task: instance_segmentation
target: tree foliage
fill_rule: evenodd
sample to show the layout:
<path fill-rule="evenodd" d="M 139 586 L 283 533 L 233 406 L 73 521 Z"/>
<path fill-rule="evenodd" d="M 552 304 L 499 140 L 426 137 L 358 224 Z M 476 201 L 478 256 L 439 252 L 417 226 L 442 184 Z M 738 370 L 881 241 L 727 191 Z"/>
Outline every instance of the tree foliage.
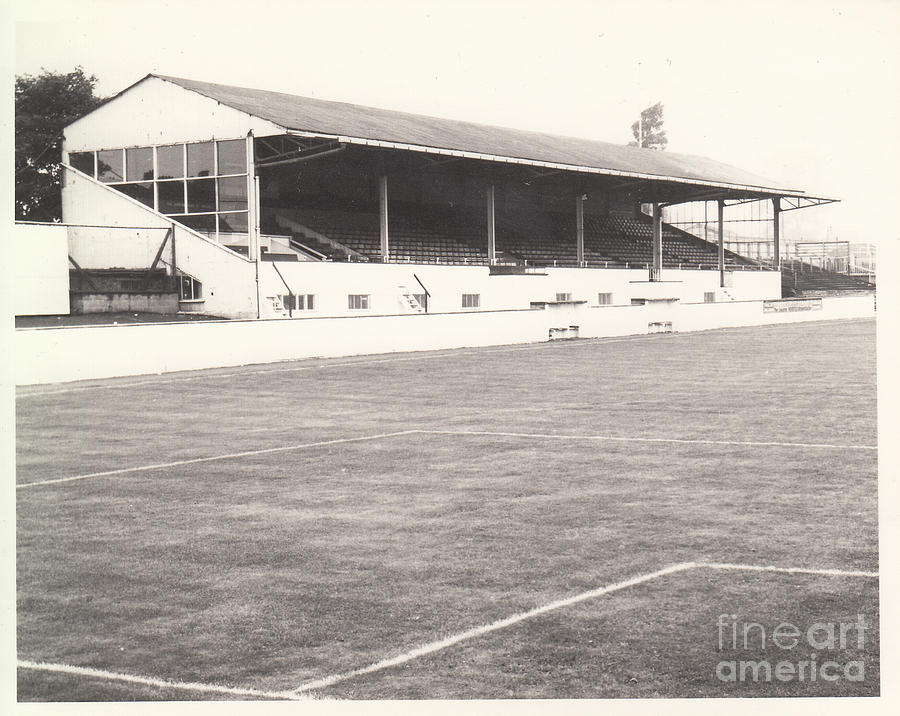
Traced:
<path fill-rule="evenodd" d="M 17 76 L 15 84 L 15 215 L 17 219 L 36 221 L 59 221 L 61 217 L 60 167 L 63 128 L 98 106 L 102 100 L 93 93 L 97 79 L 94 75 L 86 76 L 80 66 L 73 71 L 62 75 L 45 71 L 36 76 L 29 75 Z"/>
<path fill-rule="evenodd" d="M 662 103 L 658 102 L 654 105 L 643 110 L 639 121 L 635 121 L 631 126 L 631 131 L 636 140 L 629 142 L 629 146 L 639 146 L 659 150 L 665 150 L 667 143 L 666 131 L 662 128 L 664 123 L 663 114 L 664 109 Z"/>

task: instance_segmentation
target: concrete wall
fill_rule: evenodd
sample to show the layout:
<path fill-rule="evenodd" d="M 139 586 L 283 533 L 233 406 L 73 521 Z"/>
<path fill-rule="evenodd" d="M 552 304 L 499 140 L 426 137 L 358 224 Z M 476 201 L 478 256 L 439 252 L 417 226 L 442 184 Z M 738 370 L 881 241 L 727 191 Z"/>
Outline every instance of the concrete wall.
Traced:
<path fill-rule="evenodd" d="M 726 303 L 596 307 L 569 304 L 538 310 L 311 319 L 152 324 L 16 330 L 15 335 L 15 367 L 17 384 L 33 384 L 269 362 L 310 357 L 340 356 L 547 341 L 550 329 L 578 324 L 581 337 L 637 335 L 654 331 L 650 324 L 670 321 L 675 331 L 874 316 L 874 296 L 815 299 L 820 307 L 810 310 L 773 311 L 773 302 L 758 301 Z M 815 304 L 777 301 L 777 307 L 812 308 Z"/>
<path fill-rule="evenodd" d="M 251 129 L 259 136 L 285 133 L 280 127 L 264 120 L 258 119 L 189 90 L 157 78 L 150 78 L 139 83 L 65 129 L 63 161 L 67 161 L 68 152 L 117 148 L 244 137 Z"/>
<path fill-rule="evenodd" d="M 72 295 L 71 302 L 71 310 L 73 314 L 83 314 L 121 312 L 139 312 L 165 314 L 173 314 L 178 312 L 179 306 L 178 293 L 112 293 L 77 293 Z"/>
<path fill-rule="evenodd" d="M 316 296 L 316 310 L 305 314 L 309 316 L 341 316 L 365 314 L 391 314 L 405 311 L 398 286 L 407 286 L 411 293 L 423 293 L 414 275 L 418 277 L 431 293 L 429 312 L 462 311 L 462 294 L 481 294 L 480 310 L 504 310 L 529 308 L 532 301 L 554 301 L 557 293 L 571 293 L 573 299 L 596 307 L 599 293 L 612 293 L 613 305 L 630 305 L 635 298 L 675 298 L 688 303 L 704 302 L 704 292 L 717 292 L 720 274 L 716 271 L 663 269 L 663 282 L 649 283 L 646 269 L 597 269 L 553 268 L 541 269 L 546 275 L 490 275 L 487 266 L 442 266 L 431 264 L 368 264 L 317 262 L 310 263 L 277 263 L 283 281 L 271 264 L 261 264 L 260 287 L 263 296 L 283 295 L 288 292 L 285 282 L 294 294 L 312 294 Z M 781 287 L 779 273 L 770 271 L 735 271 L 729 294 L 743 300 L 780 298 Z M 348 294 L 370 294 L 370 308 L 366 311 L 348 309 Z"/>
<path fill-rule="evenodd" d="M 66 227 L 60 225 L 16 223 L 11 236 L 13 269 L 12 302 L 15 315 L 64 315 L 69 313 L 69 269 Z"/>
<path fill-rule="evenodd" d="M 63 202 L 63 220 L 69 224 L 89 225 L 85 227 L 71 227 L 69 233 L 69 253 L 84 269 L 103 268 L 145 269 L 150 266 L 168 229 L 173 226 L 173 222 L 167 217 L 133 199 L 75 170 L 66 169 L 64 175 Z M 226 317 L 256 317 L 256 298 L 255 267 L 253 263 L 213 241 L 177 224 L 174 238 L 177 268 L 203 283 L 204 313 Z M 161 258 L 160 266 L 171 270 L 172 244 L 171 239 Z M 147 227 L 137 229 L 121 227 Z"/>

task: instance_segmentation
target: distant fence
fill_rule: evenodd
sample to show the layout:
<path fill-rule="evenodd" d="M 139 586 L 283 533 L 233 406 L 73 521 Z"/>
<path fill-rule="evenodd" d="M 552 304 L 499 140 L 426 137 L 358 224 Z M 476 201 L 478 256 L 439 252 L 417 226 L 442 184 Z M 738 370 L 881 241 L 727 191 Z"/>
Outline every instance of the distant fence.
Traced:
<path fill-rule="evenodd" d="M 551 306 L 546 309 L 279 320 L 251 320 L 18 329 L 14 335 L 16 384 L 36 384 L 273 362 L 284 360 L 542 342 L 552 335 L 577 335 L 582 338 L 647 334 L 657 326 L 670 324 L 673 331 L 692 331 L 725 327 L 874 316 L 874 296 L 814 298 L 817 307 L 798 301 L 754 301 L 693 304 L 592 307 L 576 304 Z"/>

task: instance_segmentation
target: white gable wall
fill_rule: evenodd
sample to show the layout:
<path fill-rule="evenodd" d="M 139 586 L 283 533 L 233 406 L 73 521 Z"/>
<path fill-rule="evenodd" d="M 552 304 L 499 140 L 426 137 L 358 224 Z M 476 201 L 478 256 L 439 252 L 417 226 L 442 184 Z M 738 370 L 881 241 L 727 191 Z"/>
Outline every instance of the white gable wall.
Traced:
<path fill-rule="evenodd" d="M 252 131 L 258 136 L 283 134 L 285 130 L 277 125 L 223 105 L 211 99 L 158 78 L 150 77 L 140 82 L 91 113 L 68 126 L 64 131 L 63 161 L 68 162 L 68 152 L 198 141 L 239 138 Z"/>

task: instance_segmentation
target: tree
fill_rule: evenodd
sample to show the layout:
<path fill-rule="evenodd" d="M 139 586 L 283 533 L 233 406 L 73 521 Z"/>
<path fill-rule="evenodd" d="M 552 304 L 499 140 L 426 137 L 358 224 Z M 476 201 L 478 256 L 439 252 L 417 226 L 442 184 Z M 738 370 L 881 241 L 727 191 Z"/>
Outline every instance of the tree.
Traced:
<path fill-rule="evenodd" d="M 103 101 L 93 93 L 97 77 L 85 75 L 81 66 L 64 75 L 45 71 L 36 76 L 29 75 L 17 76 L 15 86 L 15 215 L 17 219 L 36 221 L 57 221 L 61 219 L 60 165 L 63 128 L 99 105 Z"/>
<path fill-rule="evenodd" d="M 643 110 L 640 115 L 641 119 L 632 124 L 631 128 L 635 141 L 629 142 L 629 146 L 635 146 L 660 150 L 665 150 L 667 143 L 666 131 L 662 128 L 664 123 L 662 102 L 658 102 L 654 105 Z"/>

